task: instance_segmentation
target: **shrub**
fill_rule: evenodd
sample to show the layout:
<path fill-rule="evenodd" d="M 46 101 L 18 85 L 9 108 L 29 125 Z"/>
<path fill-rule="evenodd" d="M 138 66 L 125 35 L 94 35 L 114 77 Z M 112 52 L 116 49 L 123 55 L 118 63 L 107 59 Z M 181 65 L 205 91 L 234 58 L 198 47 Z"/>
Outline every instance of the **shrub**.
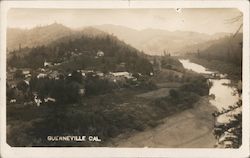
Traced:
<path fill-rule="evenodd" d="M 173 98 L 178 98 L 179 96 L 179 94 L 177 90 L 173 89 L 172 88 L 169 92 L 170 96 Z"/>

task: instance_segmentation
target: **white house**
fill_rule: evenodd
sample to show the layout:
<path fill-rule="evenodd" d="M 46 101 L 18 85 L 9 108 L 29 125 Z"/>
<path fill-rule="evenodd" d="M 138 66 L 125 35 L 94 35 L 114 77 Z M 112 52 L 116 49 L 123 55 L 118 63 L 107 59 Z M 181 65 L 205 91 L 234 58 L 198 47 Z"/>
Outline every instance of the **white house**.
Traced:
<path fill-rule="evenodd" d="M 80 88 L 79 90 L 79 94 L 83 96 L 84 94 L 85 96 L 85 89 L 84 88 Z"/>
<path fill-rule="evenodd" d="M 111 73 L 114 77 L 119 78 L 123 78 L 132 79 L 133 78 L 131 73 L 127 72 L 113 72 L 115 73 Z"/>
<path fill-rule="evenodd" d="M 44 67 L 47 67 L 52 66 L 52 63 L 48 62 L 45 61 L 44 63 Z"/>
<path fill-rule="evenodd" d="M 56 102 L 56 99 L 55 98 L 47 97 L 48 98 L 44 98 L 44 102 Z"/>
<path fill-rule="evenodd" d="M 35 95 L 34 100 L 38 107 L 39 107 L 42 102 L 41 99 L 40 99 L 36 96 Z"/>
<path fill-rule="evenodd" d="M 54 63 L 55 66 L 61 65 L 61 63 Z"/>
<path fill-rule="evenodd" d="M 12 99 L 11 98 L 10 103 L 16 103 L 16 99 Z"/>
<path fill-rule="evenodd" d="M 81 74 L 84 78 L 86 75 L 83 71 Z"/>
<path fill-rule="evenodd" d="M 104 52 L 100 50 L 98 50 L 97 53 L 97 57 L 101 57 L 104 56 Z"/>
<path fill-rule="evenodd" d="M 27 85 L 31 85 L 30 84 L 28 80 L 24 80 L 24 81 Z"/>
<path fill-rule="evenodd" d="M 97 72 L 97 74 L 99 77 L 103 77 L 104 75 L 105 74 L 101 72 Z"/>
<path fill-rule="evenodd" d="M 41 73 L 37 75 L 37 78 L 45 78 L 47 75 L 48 74 L 42 73 Z"/>
<path fill-rule="evenodd" d="M 22 73 L 23 75 L 27 75 L 31 73 L 30 72 L 29 70 L 23 70 Z"/>
<path fill-rule="evenodd" d="M 27 74 L 26 73 L 25 78 L 27 78 L 31 77 L 31 74 Z"/>

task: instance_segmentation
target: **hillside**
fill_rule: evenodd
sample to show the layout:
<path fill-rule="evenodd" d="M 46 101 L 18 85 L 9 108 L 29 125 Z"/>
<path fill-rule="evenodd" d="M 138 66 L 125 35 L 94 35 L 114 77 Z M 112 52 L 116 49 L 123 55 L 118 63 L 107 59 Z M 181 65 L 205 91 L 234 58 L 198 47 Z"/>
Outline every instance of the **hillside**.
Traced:
<path fill-rule="evenodd" d="M 241 80 L 242 74 L 242 48 L 243 34 L 242 33 L 238 34 L 234 37 L 233 36 L 229 36 L 212 41 L 209 42 L 208 46 L 204 47 L 205 43 L 204 44 L 196 45 L 192 48 L 193 50 L 194 51 L 190 51 L 187 57 L 193 61 L 194 62 L 202 65 L 210 69 L 219 71 L 219 72 L 228 74 L 230 79 L 234 80 L 234 81 L 238 82 L 238 80 Z"/>
<path fill-rule="evenodd" d="M 7 45 L 8 51 L 11 51 L 19 49 L 19 45 L 20 43 L 22 48 L 27 47 L 33 47 L 37 46 L 46 45 L 62 37 L 69 35 L 73 33 L 71 29 L 61 24 L 60 24 L 55 23 L 50 25 L 44 26 L 40 26 L 30 29 L 7 28 Z"/>
<path fill-rule="evenodd" d="M 7 102 L 7 121 L 8 127 L 7 140 L 9 145 L 18 147 L 25 146 L 89 146 L 101 147 L 106 145 L 111 139 L 128 132 L 138 132 L 155 127 L 160 124 L 162 119 L 178 113 L 187 109 L 194 108 L 199 99 L 208 94 L 209 88 L 205 78 L 192 72 L 185 70 L 177 58 L 173 57 L 165 51 L 165 56 L 150 56 L 118 39 L 116 36 L 108 34 L 95 28 L 88 27 L 84 29 L 62 37 L 47 44 L 14 51 L 8 54 L 7 67 L 7 82 L 6 86 Z M 47 139 L 49 135 L 56 136 L 75 136 L 79 135 L 92 136 L 98 136 L 101 141 L 96 142 L 82 141 L 51 141 Z"/>
<path fill-rule="evenodd" d="M 196 53 L 196 55 L 200 58 L 208 59 L 209 60 L 213 59 L 215 60 L 219 60 L 232 63 L 237 65 L 240 66 L 241 66 L 242 60 L 242 46 L 243 34 L 241 33 L 233 37 L 234 36 L 227 36 L 223 38 L 221 38 L 217 40 L 210 41 L 206 43 L 203 43 L 195 45 L 192 47 L 190 47 L 191 49 L 190 53 Z"/>
<path fill-rule="evenodd" d="M 202 33 L 186 31 L 173 31 L 173 32 L 165 30 L 159 29 L 151 29 L 137 30 L 129 28 L 123 26 L 111 25 L 101 25 L 97 26 L 94 26 L 94 27 L 109 33 L 117 36 L 121 39 L 130 44 L 138 49 L 143 50 L 145 53 L 153 55 L 161 55 L 164 50 L 169 52 L 173 54 L 175 54 L 175 52 L 179 52 L 183 48 L 199 43 L 205 42 L 210 40 L 212 39 L 216 39 L 222 37 L 223 37 L 228 34 L 226 33 L 219 33 L 212 35 L 210 35 Z"/>
<path fill-rule="evenodd" d="M 10 66 L 22 68 L 30 68 L 34 69 L 37 68 L 42 67 L 45 61 L 53 63 L 56 63 L 61 66 L 55 66 L 65 70 L 88 69 L 101 71 L 105 72 L 112 71 L 122 71 L 139 72 L 144 74 L 148 74 L 153 71 L 152 66 L 146 58 L 143 53 L 121 41 L 116 37 L 105 33 L 96 29 L 92 28 L 86 28 L 79 33 L 63 37 L 45 46 L 41 46 L 37 47 L 21 49 L 20 51 L 15 51 L 10 54 L 14 55 L 8 60 L 9 67 Z M 22 52 L 26 55 L 20 55 L 20 52 Z M 98 55 L 98 52 L 102 52 L 102 55 Z"/>
<path fill-rule="evenodd" d="M 208 41 L 217 39 L 229 35 L 226 33 L 218 33 L 211 35 L 196 32 L 184 31 L 171 31 L 160 29 L 152 29 L 150 28 L 142 30 L 137 30 L 122 26 L 106 24 L 107 25 L 101 25 L 90 27 L 86 27 L 82 29 L 77 30 L 73 30 L 65 26 L 60 24 L 55 23 L 50 25 L 45 26 L 41 26 L 30 29 L 26 29 L 8 28 L 7 33 L 7 42 L 8 52 L 19 49 L 19 45 L 20 43 L 22 48 L 26 47 L 30 47 L 46 45 L 52 42 L 67 36 L 78 37 L 82 34 L 87 35 L 99 34 L 100 30 L 105 32 L 116 36 L 120 39 L 134 47 L 141 50 L 147 54 L 154 55 L 162 55 L 164 50 L 171 53 L 173 55 L 177 53 L 186 52 L 187 48 L 192 47 L 197 44 L 204 43 Z M 97 28 L 94 30 L 92 27 Z M 96 29 L 98 29 L 97 33 Z"/>

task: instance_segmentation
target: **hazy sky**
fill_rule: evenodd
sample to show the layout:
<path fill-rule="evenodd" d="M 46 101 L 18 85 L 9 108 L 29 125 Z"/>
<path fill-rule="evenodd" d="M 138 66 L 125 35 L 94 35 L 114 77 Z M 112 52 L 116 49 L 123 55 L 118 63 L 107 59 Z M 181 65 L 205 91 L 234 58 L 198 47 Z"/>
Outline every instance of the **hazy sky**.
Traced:
<path fill-rule="evenodd" d="M 240 15 L 242 13 L 236 9 L 181 9 L 179 12 L 175 9 L 11 9 L 8 13 L 8 26 L 13 27 L 30 28 L 39 25 L 45 25 L 50 24 L 55 22 L 60 23 L 72 28 L 77 28 L 94 25 L 109 24 L 121 25 L 136 29 L 154 28 L 163 29 L 171 31 L 179 30 L 184 31 L 194 31 L 204 33 L 212 34 L 218 32 L 235 32 L 243 21 L 239 21 L 235 23 L 228 23 L 228 19 L 231 19 Z"/>

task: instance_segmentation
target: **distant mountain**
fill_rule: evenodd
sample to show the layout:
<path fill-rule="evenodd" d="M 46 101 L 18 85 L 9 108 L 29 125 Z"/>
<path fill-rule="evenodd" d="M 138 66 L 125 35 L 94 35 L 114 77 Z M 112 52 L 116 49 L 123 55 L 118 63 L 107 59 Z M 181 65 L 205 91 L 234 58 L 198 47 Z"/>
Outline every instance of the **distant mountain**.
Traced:
<path fill-rule="evenodd" d="M 107 73 L 107 72 L 126 71 L 134 73 L 139 73 L 149 75 L 153 70 L 152 64 L 148 61 L 147 56 L 135 48 L 118 39 L 117 37 L 106 33 L 97 29 L 89 27 L 79 31 L 73 32 L 73 33 L 51 42 L 49 44 L 35 47 L 27 48 L 23 48 L 20 50 L 15 50 L 10 54 L 7 62 L 9 67 L 24 68 L 28 68 L 35 69 L 44 67 L 44 62 L 46 61 L 52 63 L 53 68 L 62 70 L 67 71 L 72 71 L 82 69 L 101 71 Z M 101 52 L 101 56 L 97 54 Z M 55 62 L 58 65 L 54 65 Z"/>
<path fill-rule="evenodd" d="M 60 24 L 55 23 L 50 25 L 44 26 L 39 26 L 32 29 L 26 29 L 8 28 L 7 31 L 7 45 L 8 51 L 11 51 L 19 49 L 19 44 L 22 48 L 27 47 L 33 47 L 37 46 L 46 45 L 62 37 L 72 34 L 72 30 L 69 28 L 61 24 Z"/>
<path fill-rule="evenodd" d="M 46 45 L 50 43 L 69 36 L 73 39 L 82 35 L 83 34 L 87 36 L 93 36 L 103 34 L 103 32 L 115 35 L 121 40 L 134 47 L 148 54 L 155 55 L 161 55 L 164 50 L 168 53 L 175 55 L 178 53 L 186 53 L 197 44 L 204 43 L 208 42 L 215 39 L 218 39 L 229 34 L 226 33 L 219 33 L 212 35 L 202 33 L 186 31 L 173 31 L 173 32 L 161 29 L 151 29 L 137 30 L 122 26 L 114 25 L 102 25 L 87 27 L 77 30 L 73 30 L 61 24 L 54 23 L 50 25 L 36 27 L 32 29 L 24 29 L 8 28 L 7 33 L 7 47 L 9 52 L 15 50 L 19 50 L 19 43 L 22 48 L 27 47 L 34 47 L 44 45 Z M 204 44 L 205 48 L 209 44 Z"/>
<path fill-rule="evenodd" d="M 164 50 L 173 54 L 177 53 L 175 52 L 180 52 L 180 50 L 184 50 L 182 48 L 186 47 L 211 40 L 226 36 L 228 34 L 226 33 L 220 33 L 212 35 L 210 35 L 202 33 L 186 31 L 173 31 L 173 32 L 165 30 L 159 29 L 145 29 L 140 31 L 122 26 L 112 25 L 97 25 L 99 26 L 94 26 L 94 27 L 109 33 L 115 35 L 126 42 L 127 43 L 137 48 L 138 49 L 143 50 L 145 53 L 154 55 L 158 55 L 162 54 Z"/>
<path fill-rule="evenodd" d="M 232 35 L 232 33 L 222 32 L 218 33 L 216 33 L 212 35 L 213 38 L 211 39 L 215 40 L 228 36 Z"/>
<path fill-rule="evenodd" d="M 83 35 L 87 36 L 108 35 L 102 31 L 92 27 L 87 27 L 80 30 L 73 30 L 61 24 L 54 23 L 46 26 L 41 26 L 30 29 L 9 28 L 7 30 L 7 47 L 9 52 L 16 50 L 19 50 L 19 45 L 22 48 L 28 47 L 29 48 L 40 46 L 45 46 L 54 42 L 59 42 L 65 39 L 69 39 L 73 40 L 73 39 L 81 37 Z"/>

